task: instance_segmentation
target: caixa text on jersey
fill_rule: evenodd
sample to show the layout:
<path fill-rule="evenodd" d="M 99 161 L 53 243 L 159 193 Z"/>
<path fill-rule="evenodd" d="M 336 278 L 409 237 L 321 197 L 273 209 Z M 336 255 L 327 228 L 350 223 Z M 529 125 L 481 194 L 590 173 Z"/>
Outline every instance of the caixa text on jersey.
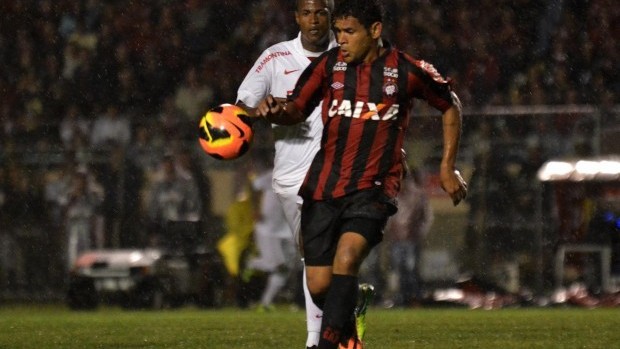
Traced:
<path fill-rule="evenodd" d="M 381 103 L 377 104 L 368 102 L 356 101 L 354 107 L 352 101 L 344 99 L 345 100 L 332 100 L 329 112 L 329 117 L 340 116 L 381 121 L 392 120 L 398 116 L 399 110 L 399 104 L 392 104 L 390 105 Z"/>

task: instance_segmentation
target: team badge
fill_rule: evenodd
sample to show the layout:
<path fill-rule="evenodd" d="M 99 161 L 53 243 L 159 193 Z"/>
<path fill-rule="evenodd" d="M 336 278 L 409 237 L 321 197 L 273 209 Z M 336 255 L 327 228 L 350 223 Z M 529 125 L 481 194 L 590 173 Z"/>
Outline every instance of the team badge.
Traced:
<path fill-rule="evenodd" d="M 394 95 L 398 92 L 398 88 L 396 84 L 392 81 L 388 81 L 384 84 L 383 89 L 384 94 L 390 97 Z"/>

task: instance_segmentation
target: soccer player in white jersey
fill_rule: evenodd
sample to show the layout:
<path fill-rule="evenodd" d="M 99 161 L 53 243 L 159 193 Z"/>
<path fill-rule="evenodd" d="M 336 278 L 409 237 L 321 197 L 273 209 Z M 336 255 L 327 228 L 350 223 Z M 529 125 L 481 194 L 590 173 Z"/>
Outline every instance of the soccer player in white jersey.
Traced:
<path fill-rule="evenodd" d="M 331 30 L 331 15 L 334 5 L 333 0 L 296 0 L 295 19 L 300 29 L 298 36 L 293 40 L 281 42 L 270 47 L 261 54 L 239 87 L 236 104 L 243 107 L 252 114 L 260 101 L 270 94 L 278 98 L 285 99 L 292 91 L 299 76 L 315 57 L 336 45 L 335 38 Z M 273 188 L 282 203 L 287 220 L 293 232 L 296 242 L 300 242 L 300 213 L 301 199 L 298 195 L 298 191 L 314 156 L 319 148 L 323 126 L 318 106 L 304 123 L 291 127 L 273 126 L 275 139 L 275 152 L 273 178 Z M 303 278 L 308 335 L 306 343 L 307 349 L 318 345 L 321 322 L 323 312 L 313 301 L 307 289 L 305 274 Z"/>
<path fill-rule="evenodd" d="M 258 310 L 269 310 L 273 308 L 273 301 L 284 287 L 290 274 L 293 269 L 290 262 L 296 255 L 294 236 L 284 214 L 283 207 L 273 189 L 272 181 L 273 171 L 273 155 L 269 152 L 256 153 L 254 165 L 256 173 L 251 182 L 256 205 L 255 205 L 254 239 L 259 255 L 248 260 L 247 266 L 248 270 L 259 270 L 267 273 L 267 281 L 262 293 Z"/>

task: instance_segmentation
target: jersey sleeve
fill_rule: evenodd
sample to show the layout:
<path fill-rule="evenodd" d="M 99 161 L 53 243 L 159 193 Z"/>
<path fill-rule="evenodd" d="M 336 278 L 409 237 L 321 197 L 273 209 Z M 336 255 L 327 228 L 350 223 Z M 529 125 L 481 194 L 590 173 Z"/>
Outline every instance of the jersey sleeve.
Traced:
<path fill-rule="evenodd" d="M 326 75 L 326 68 L 328 55 L 325 53 L 313 61 L 312 61 L 310 65 L 306 68 L 299 78 L 292 94 L 288 98 L 289 102 L 293 102 L 297 109 L 302 111 L 303 115 L 308 116 L 320 103 L 322 99 L 322 90 L 324 79 Z"/>
<path fill-rule="evenodd" d="M 260 101 L 266 97 L 271 88 L 271 77 L 273 69 L 273 60 L 269 59 L 271 52 L 268 48 L 260 55 L 246 75 L 237 92 L 237 98 L 236 102 L 242 102 L 246 105 L 251 108 L 257 107 Z"/>
<path fill-rule="evenodd" d="M 435 69 L 433 65 L 424 61 L 411 59 L 413 66 L 412 72 L 409 76 L 409 85 L 413 92 L 414 97 L 425 100 L 432 106 L 443 113 L 453 105 L 451 81 L 445 78 Z"/>

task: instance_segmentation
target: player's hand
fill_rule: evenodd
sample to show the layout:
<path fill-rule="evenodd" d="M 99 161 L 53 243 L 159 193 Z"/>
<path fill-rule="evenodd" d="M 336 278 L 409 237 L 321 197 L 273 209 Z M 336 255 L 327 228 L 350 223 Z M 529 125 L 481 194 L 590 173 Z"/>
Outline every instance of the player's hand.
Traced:
<path fill-rule="evenodd" d="M 467 194 L 467 184 L 463 178 L 458 170 L 450 170 L 442 168 L 440 174 L 441 186 L 444 191 L 450 196 L 453 202 L 454 206 L 457 206 L 462 200 L 466 198 Z"/>
<path fill-rule="evenodd" d="M 256 116 L 262 117 L 268 120 L 274 115 L 278 115 L 283 112 L 284 107 L 284 103 L 285 99 L 281 98 L 276 98 L 269 94 L 266 98 L 261 101 L 257 107 L 256 112 Z"/>

